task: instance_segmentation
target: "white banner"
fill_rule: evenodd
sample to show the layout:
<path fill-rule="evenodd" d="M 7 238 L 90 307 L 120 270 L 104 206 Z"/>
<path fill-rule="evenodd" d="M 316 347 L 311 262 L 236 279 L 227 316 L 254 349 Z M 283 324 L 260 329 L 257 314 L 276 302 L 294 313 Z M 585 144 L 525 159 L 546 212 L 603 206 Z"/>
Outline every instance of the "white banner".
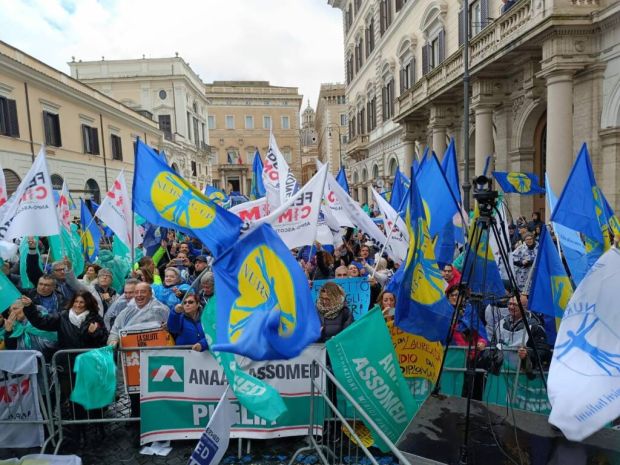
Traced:
<path fill-rule="evenodd" d="M 12 422 L 0 426 L 0 448 L 19 448 L 40 447 L 44 441 L 44 432 L 42 424 L 30 424 L 26 422 L 41 421 L 42 417 L 39 406 L 37 378 L 38 367 L 36 351 L 0 351 L 0 420 Z"/>
<path fill-rule="evenodd" d="M 330 187 L 329 182 L 325 184 L 324 199 L 324 203 L 331 213 L 331 217 L 337 222 L 339 227 L 354 227 L 354 226 L 334 192 Z M 319 169 L 324 165 L 318 160 L 316 163 Z M 328 223 L 331 229 L 334 229 L 334 225 L 330 223 L 328 218 Z M 329 176 L 334 177 L 330 174 Z"/>
<path fill-rule="evenodd" d="M 55 205 L 51 180 L 48 172 L 44 147 L 41 147 L 40 151 L 31 168 L 21 182 L 11 200 L 7 203 L 7 207 L 0 222 L 0 239 L 9 240 L 26 236 L 51 236 L 60 234 L 59 222 Z"/>
<path fill-rule="evenodd" d="M 409 236 L 405 222 L 389 203 L 372 187 L 372 192 L 377 204 L 378 208 L 382 215 L 383 219 L 385 233 L 388 237 L 392 231 L 389 242 L 390 246 L 401 262 L 406 259 L 409 245 Z"/>
<path fill-rule="evenodd" d="M 163 440 L 199 439 L 213 414 L 224 391 L 228 385 L 223 370 L 209 352 L 173 349 L 141 352 L 140 364 L 147 369 L 140 369 L 141 383 L 141 444 Z M 280 392 L 287 409 L 275 422 L 268 422 L 250 413 L 240 405 L 233 393 L 229 392 L 235 422 L 230 432 L 230 438 L 248 438 L 265 439 L 291 436 L 306 435 L 308 430 L 311 396 L 311 376 L 319 376 L 319 370 L 312 363 L 315 359 L 325 363 L 325 351 L 323 345 L 310 345 L 299 357 L 288 360 L 257 362 L 236 357 L 243 370 L 274 387 Z M 322 432 L 323 418 L 315 416 L 314 424 L 320 426 L 316 429 Z M 324 387 L 324 381 L 319 378 L 316 383 Z"/>
<path fill-rule="evenodd" d="M 123 170 L 121 171 L 114 182 L 112 187 L 95 213 L 95 216 L 101 219 L 117 236 L 131 251 L 132 245 L 132 236 L 133 232 L 132 217 L 131 213 L 132 209 Z"/>
<path fill-rule="evenodd" d="M 8 199 L 8 195 L 6 186 L 6 182 L 4 174 L 2 167 L 0 167 L 0 207 L 4 205 L 7 201 Z"/>
<path fill-rule="evenodd" d="M 548 421 L 560 428 L 567 438 L 573 441 L 581 441 L 620 416 L 620 316 L 617 293 L 613 283 L 620 283 L 620 250 L 612 248 L 597 261 L 575 291 L 564 312 L 558 332 L 548 379 L 548 393 L 552 408 Z"/>
<path fill-rule="evenodd" d="M 71 232 L 70 222 L 71 223 L 69 204 L 69 194 L 67 186 L 66 181 L 63 181 L 62 189 L 61 190 L 57 206 L 57 211 L 58 217 L 62 226 L 67 232 Z"/>

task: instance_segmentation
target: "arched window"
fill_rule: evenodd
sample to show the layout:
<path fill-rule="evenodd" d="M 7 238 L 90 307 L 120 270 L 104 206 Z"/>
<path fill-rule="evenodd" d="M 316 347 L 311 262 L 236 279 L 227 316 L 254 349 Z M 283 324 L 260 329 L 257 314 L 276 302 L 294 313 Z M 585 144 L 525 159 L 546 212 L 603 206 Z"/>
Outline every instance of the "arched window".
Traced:
<path fill-rule="evenodd" d="M 423 17 L 421 26 L 425 39 L 425 44 L 422 48 L 422 74 L 425 75 L 433 69 L 440 65 L 445 59 L 445 33 L 441 9 L 438 1 L 434 2 L 429 5 Z"/>
<path fill-rule="evenodd" d="M 86 181 L 85 188 L 85 193 L 87 198 L 89 198 L 97 203 L 101 203 L 101 196 L 99 186 L 95 180 L 91 178 Z"/>
<path fill-rule="evenodd" d="M 376 181 L 375 182 L 378 180 L 379 176 L 379 168 L 377 164 L 374 164 L 372 170 L 372 179 Z"/>
<path fill-rule="evenodd" d="M 396 173 L 396 171 L 398 167 L 398 163 L 396 158 L 392 158 L 389 163 L 389 167 L 388 169 L 390 177 L 394 177 Z"/>
<path fill-rule="evenodd" d="M 368 179 L 368 173 L 366 168 L 364 168 L 362 172 L 362 182 L 365 183 Z"/>
<path fill-rule="evenodd" d="M 62 188 L 63 183 L 63 179 L 60 175 L 56 174 L 52 174 L 51 176 L 51 180 L 52 186 L 54 190 L 61 190 Z"/>
<path fill-rule="evenodd" d="M 372 131 L 376 128 L 377 123 L 376 118 L 376 98 L 374 86 L 374 82 L 369 82 L 366 89 L 367 95 L 366 108 L 367 122 L 366 124 L 368 133 Z"/>
<path fill-rule="evenodd" d="M 394 86 L 394 79 L 390 65 L 386 63 L 383 68 L 382 75 L 383 86 L 382 89 L 382 121 L 389 121 L 394 115 L 394 101 L 395 97 Z"/>
<path fill-rule="evenodd" d="M 3 169 L 6 185 L 7 193 L 7 197 L 14 193 L 21 181 L 20 177 L 11 169 Z"/>
<path fill-rule="evenodd" d="M 398 54 L 400 66 L 399 74 L 400 88 L 400 94 L 404 93 L 415 83 L 415 68 L 416 66 L 414 50 L 415 52 L 415 46 L 413 41 L 409 39 L 405 39 L 402 43 L 399 48 Z"/>
<path fill-rule="evenodd" d="M 353 184 L 356 185 L 359 183 L 359 176 L 357 171 L 356 170 L 353 174 Z"/>

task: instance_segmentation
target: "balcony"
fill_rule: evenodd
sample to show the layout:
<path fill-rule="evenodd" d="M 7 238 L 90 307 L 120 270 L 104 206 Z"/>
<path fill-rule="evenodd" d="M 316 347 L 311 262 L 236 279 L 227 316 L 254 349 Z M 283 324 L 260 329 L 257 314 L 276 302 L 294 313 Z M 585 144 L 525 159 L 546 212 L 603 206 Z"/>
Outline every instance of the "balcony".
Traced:
<path fill-rule="evenodd" d="M 551 14 L 543 10 L 534 11 L 535 0 L 522 0 L 506 13 L 500 16 L 475 36 L 470 39 L 470 70 L 473 75 L 481 68 L 499 60 L 520 45 L 542 32 L 542 28 L 536 28 Z M 405 93 L 398 98 L 398 104 L 399 112 L 396 117 L 396 121 L 401 120 L 452 87 L 462 82 L 463 70 L 463 50 L 459 48 L 439 65 L 419 80 Z"/>
<path fill-rule="evenodd" d="M 368 156 L 368 147 L 369 135 L 358 135 L 351 139 L 350 139 L 346 146 L 346 155 L 358 162 L 364 159 Z"/>

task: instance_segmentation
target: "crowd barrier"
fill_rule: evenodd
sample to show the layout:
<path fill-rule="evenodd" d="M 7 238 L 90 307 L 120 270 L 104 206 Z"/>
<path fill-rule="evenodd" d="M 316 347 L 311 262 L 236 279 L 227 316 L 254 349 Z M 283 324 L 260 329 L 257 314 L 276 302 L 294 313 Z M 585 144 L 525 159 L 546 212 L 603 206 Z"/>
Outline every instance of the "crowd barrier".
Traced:
<path fill-rule="evenodd" d="M 140 415 L 132 415 L 131 400 L 125 386 L 122 359 L 127 355 L 138 353 L 141 349 L 154 350 L 189 349 L 185 346 L 170 347 L 144 347 L 122 348 L 115 352 L 117 371 L 116 397 L 113 403 L 102 409 L 86 410 L 69 400 L 70 393 L 74 390 L 76 378 L 72 368 L 76 356 L 88 350 L 60 350 L 54 354 L 48 367 L 41 354 L 37 352 L 38 380 L 37 395 L 42 414 L 41 418 L 24 417 L 26 406 L 21 404 L 22 397 L 11 395 L 17 388 L 10 382 L 16 376 L 0 369 L 0 400 L 14 400 L 6 406 L 6 418 L 0 417 L 2 428 L 17 428 L 26 425 L 42 425 L 45 429 L 45 440 L 40 450 L 43 454 L 51 442 L 55 455 L 67 437 L 77 433 L 86 425 L 94 426 L 115 423 L 140 422 Z M 316 451 L 324 464 L 337 461 L 341 463 L 355 461 L 363 455 L 374 464 L 378 463 L 369 450 L 372 439 L 370 432 L 365 426 L 373 428 L 374 422 L 320 361 L 315 361 L 319 371 L 312 370 L 311 384 L 310 419 L 308 427 L 309 450 Z M 542 381 L 537 377 L 531 379 L 517 370 L 505 366 L 498 375 L 487 374 L 484 370 L 477 369 L 485 378 L 485 387 L 482 401 L 540 413 L 548 413 L 550 409 Z M 467 367 L 467 347 L 450 347 L 441 381 L 441 390 L 443 394 L 460 396 Z M 418 408 L 432 392 L 433 385 L 430 381 L 420 378 L 405 378 Z M 387 438 L 381 437 L 400 461 L 406 462 Z M 19 353 L 33 351 L 0 351 L 0 355 L 5 354 L 14 356 Z M 325 386 L 321 381 L 323 372 L 327 382 Z M 315 421 L 324 417 L 326 422 Z M 300 449 L 295 455 L 305 452 Z"/>

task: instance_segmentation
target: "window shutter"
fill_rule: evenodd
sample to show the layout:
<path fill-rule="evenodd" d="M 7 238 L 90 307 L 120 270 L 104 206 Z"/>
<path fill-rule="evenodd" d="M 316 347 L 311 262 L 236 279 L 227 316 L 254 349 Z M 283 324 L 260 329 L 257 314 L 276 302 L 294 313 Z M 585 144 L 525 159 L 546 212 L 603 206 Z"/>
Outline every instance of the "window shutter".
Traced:
<path fill-rule="evenodd" d="M 382 120 L 385 121 L 386 119 L 386 100 L 387 102 L 386 95 L 386 86 L 382 87 L 382 106 L 381 104 L 382 112 Z"/>
<path fill-rule="evenodd" d="M 458 13 L 458 42 L 459 46 L 463 45 L 464 41 L 464 10 L 461 9 Z"/>
<path fill-rule="evenodd" d="M 481 0 L 481 28 L 485 28 L 488 24 L 489 12 L 489 7 L 488 0 Z"/>
<path fill-rule="evenodd" d="M 404 85 L 405 73 L 405 69 L 406 68 L 402 67 L 401 68 L 399 71 L 400 91 L 401 96 L 403 94 L 405 89 Z"/>
<path fill-rule="evenodd" d="M 85 153 L 90 153 L 90 134 L 88 126 L 82 124 L 81 127 L 82 136 L 83 140 L 83 149 Z"/>
<path fill-rule="evenodd" d="M 92 141 L 93 149 L 93 154 L 99 155 L 98 154 L 100 153 L 99 149 L 98 134 L 98 129 L 96 128 L 90 128 L 91 132 Z"/>
<path fill-rule="evenodd" d="M 422 48 L 422 74 L 424 75 L 428 74 L 429 70 L 429 44 L 425 44 Z"/>
<path fill-rule="evenodd" d="M 439 56 L 439 63 L 443 62 L 445 58 L 445 33 L 444 29 L 441 29 L 438 36 Z"/>
<path fill-rule="evenodd" d="M 7 109 L 7 123 L 8 135 L 12 137 L 19 137 L 19 130 L 18 125 L 16 105 L 16 101 L 14 100 L 7 99 L 8 108 Z"/>
<path fill-rule="evenodd" d="M 416 58 L 414 57 L 411 62 L 409 70 L 410 74 L 410 88 L 416 81 Z"/>

